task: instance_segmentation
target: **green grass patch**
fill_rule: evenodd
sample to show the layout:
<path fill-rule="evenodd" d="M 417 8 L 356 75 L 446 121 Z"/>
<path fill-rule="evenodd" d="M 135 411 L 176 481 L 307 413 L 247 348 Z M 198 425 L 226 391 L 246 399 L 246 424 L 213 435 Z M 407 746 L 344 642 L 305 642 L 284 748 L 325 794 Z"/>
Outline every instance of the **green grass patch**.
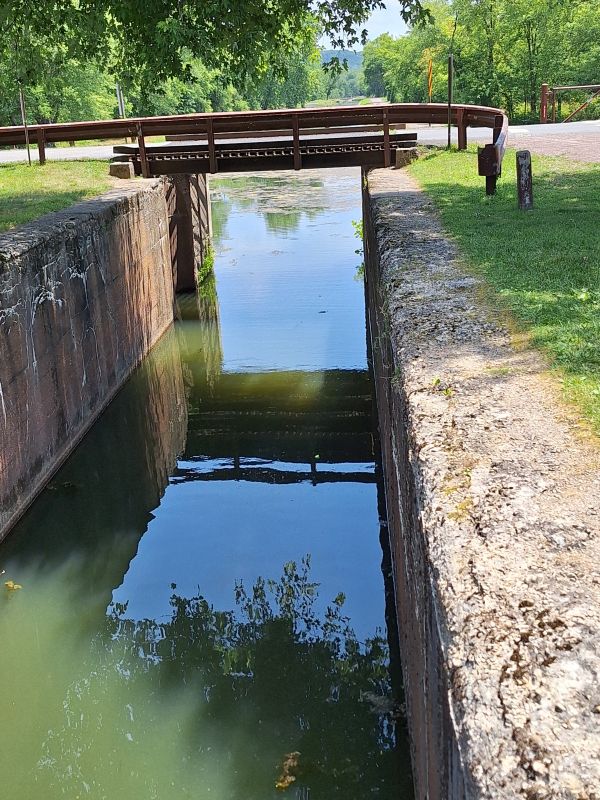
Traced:
<path fill-rule="evenodd" d="M 113 186 L 115 181 L 108 175 L 108 163 L 104 161 L 72 161 L 68 162 L 48 162 L 42 167 L 36 164 L 29 166 L 25 164 L 0 164 L 0 232 L 8 230 L 16 226 L 37 218 L 49 212 L 60 210 L 79 201 L 97 196 Z"/>
<path fill-rule="evenodd" d="M 517 210 L 515 151 L 507 151 L 497 195 L 488 199 L 485 195 L 485 179 L 477 176 L 477 160 L 475 152 L 438 152 L 413 163 L 410 169 L 440 210 L 445 229 L 454 237 L 470 269 L 485 278 L 494 301 L 509 312 L 518 329 L 526 333 L 529 341 L 546 354 L 562 380 L 567 398 L 576 402 L 586 417 L 600 433 L 600 164 L 575 163 L 563 158 L 533 157 L 535 209 L 529 213 Z"/>

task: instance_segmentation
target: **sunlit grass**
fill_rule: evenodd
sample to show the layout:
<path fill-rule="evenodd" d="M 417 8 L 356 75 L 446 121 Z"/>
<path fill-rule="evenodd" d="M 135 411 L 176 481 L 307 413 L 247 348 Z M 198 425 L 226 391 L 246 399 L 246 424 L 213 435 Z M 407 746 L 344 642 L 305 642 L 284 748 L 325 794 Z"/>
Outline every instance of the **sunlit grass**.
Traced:
<path fill-rule="evenodd" d="M 475 152 L 440 152 L 412 164 L 411 171 L 439 207 L 445 228 L 453 235 L 470 269 L 484 277 L 495 300 L 512 315 L 517 327 L 526 333 L 531 344 L 544 352 L 561 377 L 567 398 L 576 403 L 598 432 L 600 425 L 600 164 L 580 164 L 561 158 L 533 157 L 535 210 L 521 213 L 517 208 L 515 154 L 507 151 L 497 195 L 488 199 L 484 192 L 484 179 L 478 176 Z"/>
<path fill-rule="evenodd" d="M 25 164 L 0 164 L 0 232 L 5 231 L 52 211 L 59 210 L 79 201 L 97 196 L 112 187 L 116 181 L 108 175 L 108 163 L 104 161 L 72 161 L 68 162 L 48 162 L 42 167 L 36 164 L 29 166 Z"/>

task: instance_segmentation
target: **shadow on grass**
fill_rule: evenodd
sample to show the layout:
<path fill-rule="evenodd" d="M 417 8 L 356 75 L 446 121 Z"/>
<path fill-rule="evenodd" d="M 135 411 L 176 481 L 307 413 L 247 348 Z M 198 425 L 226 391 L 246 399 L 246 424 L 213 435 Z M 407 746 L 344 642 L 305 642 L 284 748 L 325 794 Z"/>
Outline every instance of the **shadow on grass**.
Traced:
<path fill-rule="evenodd" d="M 517 207 L 515 158 L 508 150 L 497 195 L 491 198 L 485 197 L 482 178 L 477 177 L 476 156 L 472 153 L 441 153 L 430 156 L 414 168 L 414 173 L 439 208 L 445 227 L 453 236 L 472 270 L 485 278 L 503 304 L 514 316 L 519 326 L 530 335 L 532 343 L 548 353 L 553 364 L 562 370 L 568 395 L 579 402 L 596 427 L 600 428 L 600 239 L 597 231 L 600 214 L 600 165 L 575 163 L 555 158 L 533 158 L 535 210 L 521 213 Z"/>

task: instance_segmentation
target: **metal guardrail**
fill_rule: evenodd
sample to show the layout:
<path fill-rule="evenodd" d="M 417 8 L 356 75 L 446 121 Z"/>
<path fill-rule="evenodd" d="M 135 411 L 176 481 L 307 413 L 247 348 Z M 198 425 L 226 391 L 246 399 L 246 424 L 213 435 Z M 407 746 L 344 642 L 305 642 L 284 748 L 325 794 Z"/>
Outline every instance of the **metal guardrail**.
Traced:
<path fill-rule="evenodd" d="M 28 126 L 30 140 L 37 143 L 40 163 L 44 163 L 48 143 L 133 137 L 137 139 L 142 166 L 142 174 L 149 174 L 146 153 L 146 137 L 153 136 L 186 134 L 207 140 L 210 171 L 217 172 L 217 140 L 244 133 L 251 141 L 253 132 L 259 134 L 289 131 L 292 139 L 295 169 L 301 168 L 300 139 L 310 129 L 344 129 L 348 133 L 357 132 L 361 126 L 374 126 L 381 130 L 383 138 L 384 166 L 390 166 L 392 155 L 390 131 L 394 126 L 409 123 L 423 123 L 444 124 L 448 123 L 448 106 L 444 104 L 384 104 L 380 105 L 262 111 L 227 112 L 66 123 Z M 479 173 L 490 179 L 488 189 L 493 185 L 500 174 L 508 123 L 506 116 L 501 110 L 482 106 L 452 105 L 449 121 L 458 128 L 458 149 L 467 148 L 467 127 L 487 127 L 493 129 L 493 143 L 480 150 Z M 26 133 L 23 126 L 0 127 L 0 145 L 26 145 Z"/>

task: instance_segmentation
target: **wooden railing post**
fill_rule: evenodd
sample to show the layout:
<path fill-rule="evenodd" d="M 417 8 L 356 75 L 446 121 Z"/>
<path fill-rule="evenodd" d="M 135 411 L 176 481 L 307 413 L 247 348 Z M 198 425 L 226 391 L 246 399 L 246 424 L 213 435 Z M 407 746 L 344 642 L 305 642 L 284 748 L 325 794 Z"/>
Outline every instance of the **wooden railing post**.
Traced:
<path fill-rule="evenodd" d="M 210 173 L 214 175 L 218 171 L 216 154 L 214 130 L 212 117 L 207 120 L 207 136 L 209 156 Z"/>
<path fill-rule="evenodd" d="M 384 167 L 391 167 L 391 153 L 390 140 L 389 117 L 388 110 L 384 108 L 383 115 L 383 125 L 384 147 Z"/>
<path fill-rule="evenodd" d="M 467 127 L 464 121 L 464 110 L 461 106 L 456 109 L 457 118 L 458 136 L 458 150 L 466 150 L 467 146 Z"/>
<path fill-rule="evenodd" d="M 150 178 L 150 170 L 146 150 L 142 124 L 138 122 L 136 126 L 141 167 L 142 176 L 145 178 Z"/>
<path fill-rule="evenodd" d="M 292 118 L 293 142 L 293 150 L 294 170 L 300 170 L 302 166 L 300 147 L 299 130 L 299 119 L 297 114 L 294 114 Z"/>
<path fill-rule="evenodd" d="M 44 165 L 46 161 L 46 153 L 45 149 L 46 139 L 45 132 L 44 128 L 40 128 L 37 133 L 38 155 L 40 165 Z"/>

